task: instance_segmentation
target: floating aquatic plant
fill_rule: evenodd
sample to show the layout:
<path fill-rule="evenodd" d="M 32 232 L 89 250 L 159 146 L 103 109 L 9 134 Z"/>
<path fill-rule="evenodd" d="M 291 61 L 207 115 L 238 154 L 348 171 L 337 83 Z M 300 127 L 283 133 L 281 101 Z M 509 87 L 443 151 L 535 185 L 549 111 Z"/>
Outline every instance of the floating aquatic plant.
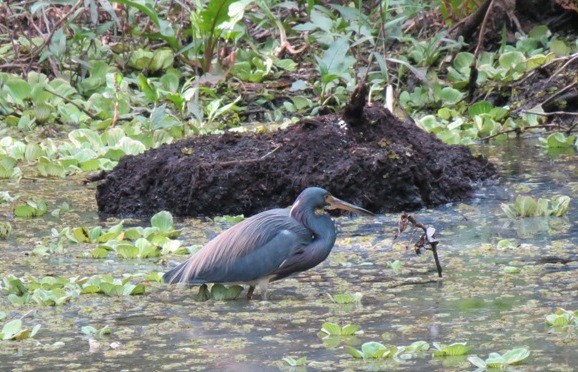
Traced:
<path fill-rule="evenodd" d="M 211 288 L 210 295 L 212 299 L 220 301 L 227 300 L 233 300 L 237 299 L 244 288 L 239 285 L 232 285 L 227 287 L 221 284 L 216 283 Z"/>
<path fill-rule="evenodd" d="M 317 335 L 322 339 L 324 345 L 328 348 L 334 348 L 338 346 L 343 342 L 352 345 L 358 344 L 359 340 L 355 336 L 363 333 L 363 331 L 360 331 L 360 326 L 355 324 L 348 324 L 342 327 L 335 323 L 324 322 L 320 331 Z"/>
<path fill-rule="evenodd" d="M 571 325 L 578 325 L 578 311 L 569 311 L 562 308 L 557 308 L 555 312 L 546 316 L 546 323 L 551 326 L 557 327 Z"/>
<path fill-rule="evenodd" d="M 468 354 L 471 348 L 467 346 L 467 342 L 460 342 L 454 343 L 447 345 L 435 342 L 432 344 L 436 350 L 433 351 L 433 357 L 456 356 L 460 356 Z"/>
<path fill-rule="evenodd" d="M 289 357 L 285 357 L 282 359 L 285 363 L 287 366 L 294 367 L 304 366 L 305 365 L 307 361 L 307 357 L 303 357 L 296 359 L 290 356 Z"/>
<path fill-rule="evenodd" d="M 77 297 L 81 294 L 96 293 L 102 293 L 110 296 L 133 295 L 143 294 L 145 290 L 144 284 L 133 284 L 129 282 L 132 276 L 127 276 L 121 279 L 115 279 L 109 274 L 99 275 L 88 278 L 79 278 L 56 277 L 49 276 L 38 279 L 32 276 L 28 277 L 24 280 L 11 275 L 4 277 L 0 285 L 2 292 L 8 295 L 7 298 L 12 304 L 17 306 L 29 303 L 35 303 L 46 306 L 56 306 L 61 305 Z"/>
<path fill-rule="evenodd" d="M 350 293 L 338 294 L 334 295 L 328 294 L 328 296 L 334 303 L 343 304 L 350 304 L 354 303 L 357 304 L 361 303 L 361 300 L 363 296 L 363 294 L 359 292 L 355 292 L 357 293 L 349 294 Z"/>
<path fill-rule="evenodd" d="M 12 226 L 9 222 L 5 221 L 0 221 L 0 239 L 5 240 L 3 239 L 7 239 L 10 235 L 12 231 Z"/>
<path fill-rule="evenodd" d="M 40 324 L 36 325 L 31 329 L 24 327 L 21 319 L 15 319 L 10 321 L 4 325 L 0 334 L 0 340 L 22 340 L 28 338 L 32 338 L 37 333 L 41 326 Z"/>
<path fill-rule="evenodd" d="M 562 217 L 568 210 L 571 199 L 570 197 L 563 195 L 554 195 L 551 200 L 540 198 L 537 200 L 529 196 L 518 195 L 513 204 L 501 204 L 501 208 L 507 216 L 511 218 L 522 217 L 530 217 L 551 216 Z"/>
<path fill-rule="evenodd" d="M 29 200 L 24 204 L 20 204 L 14 207 L 13 211 L 15 216 L 25 218 L 29 218 L 38 217 L 44 215 L 47 211 L 47 203 L 43 200 Z"/>
<path fill-rule="evenodd" d="M 97 328 L 88 325 L 86 326 L 81 327 L 81 332 L 86 335 L 89 336 L 99 336 L 110 335 L 111 331 L 107 324 L 103 327 L 101 328 Z"/>
<path fill-rule="evenodd" d="M 483 369 L 504 369 L 510 365 L 514 365 L 519 364 L 524 360 L 530 355 L 530 351 L 525 348 L 518 348 L 507 351 L 502 355 L 495 352 L 490 353 L 487 359 L 483 360 L 476 356 L 472 356 L 468 357 L 468 360 L 477 367 Z"/>
<path fill-rule="evenodd" d="M 385 345 L 381 343 L 373 341 L 364 343 L 361 347 L 361 351 L 352 347 L 346 346 L 345 347 L 348 353 L 356 359 L 376 359 L 381 358 L 408 359 L 413 353 L 417 353 L 429 350 L 430 344 L 424 341 L 417 341 L 408 346 L 401 346 Z"/>

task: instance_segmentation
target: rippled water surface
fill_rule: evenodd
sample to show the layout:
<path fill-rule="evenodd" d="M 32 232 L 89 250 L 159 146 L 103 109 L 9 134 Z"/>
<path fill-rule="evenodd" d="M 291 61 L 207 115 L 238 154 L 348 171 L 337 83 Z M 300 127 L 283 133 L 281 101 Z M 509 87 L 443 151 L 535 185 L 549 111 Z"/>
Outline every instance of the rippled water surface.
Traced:
<path fill-rule="evenodd" d="M 183 288 L 147 281 L 145 295 L 113 297 L 101 295 L 82 295 L 61 306 L 12 305 L 5 294 L 0 294 L 0 307 L 6 314 L 6 320 L 22 317 L 25 325 L 42 324 L 34 338 L 21 341 L 0 341 L 0 369 L 93 370 L 122 370 L 205 369 L 239 371 L 276 370 L 285 367 L 283 357 L 308 357 L 303 370 L 474 370 L 466 358 L 433 358 L 431 351 L 413 354 L 411 359 L 367 361 L 352 359 L 343 345 L 358 347 L 369 340 L 402 347 L 418 340 L 443 343 L 468 342 L 470 353 L 485 359 L 490 352 L 502 352 L 517 347 L 529 348 L 531 355 L 517 370 L 572 371 L 578 366 L 578 331 L 576 327 L 556 328 L 546 326 L 545 317 L 559 307 L 578 311 L 578 197 L 578 163 L 576 154 L 551 157 L 541 152 L 532 141 L 476 149 L 500 165 L 503 180 L 498 184 L 481 187 L 472 201 L 413 213 L 417 220 L 438 229 L 440 257 L 445 276 L 439 281 L 430 252 L 418 256 L 405 247 L 419 235 L 407 233 L 395 242 L 391 241 L 400 215 L 388 214 L 375 218 L 347 217 L 336 219 L 340 235 L 328 260 L 318 267 L 270 286 L 268 301 L 261 301 L 258 293 L 250 300 L 196 302 L 197 288 Z M 35 196 L 48 200 L 50 212 L 67 200 L 72 210 L 58 218 L 23 219 L 6 217 L 11 207 L 4 205 L 0 211 L 14 226 L 12 236 L 0 243 L 1 258 L 0 275 L 80 277 L 109 272 L 114 276 L 162 271 L 167 260 L 184 260 L 183 255 L 144 260 L 78 258 L 82 253 L 94 249 L 94 244 L 68 244 L 61 252 L 39 257 L 30 253 L 37 244 L 50 242 L 52 229 L 57 232 L 66 227 L 114 225 L 118 220 L 99 221 L 94 200 L 95 185 L 83 186 L 79 180 L 24 179 L 18 184 L 0 180 L 0 190 L 25 199 Z M 519 194 L 550 198 L 557 193 L 572 196 L 570 213 L 561 218 L 508 219 L 499 204 L 510 202 Z M 187 219 L 175 221 L 187 246 L 201 244 L 229 226 L 225 223 Z M 333 342 L 322 340 L 318 334 L 323 323 L 328 321 L 340 324 L 358 323 L 362 333 Z M 362 293 L 361 304 L 334 304 L 327 294 Z M 80 332 L 83 326 L 110 327 L 111 335 L 89 337 Z M 497 241 L 512 238 L 513 248 L 498 248 Z M 519 267 L 519 273 L 507 274 L 505 267 Z M 397 260 L 402 264 L 401 270 L 392 270 L 391 263 Z M 148 225 L 148 221 L 127 221 L 127 224 Z"/>

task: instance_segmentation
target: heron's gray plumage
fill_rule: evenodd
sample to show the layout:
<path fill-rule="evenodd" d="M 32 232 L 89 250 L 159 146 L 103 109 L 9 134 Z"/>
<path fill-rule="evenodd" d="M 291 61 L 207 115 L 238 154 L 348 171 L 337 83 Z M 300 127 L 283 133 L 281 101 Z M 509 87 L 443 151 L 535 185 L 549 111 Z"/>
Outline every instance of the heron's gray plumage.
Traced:
<path fill-rule="evenodd" d="M 340 208 L 365 214 L 372 213 L 333 197 L 325 190 L 314 186 L 304 190 L 298 197 L 290 211 L 286 209 L 274 209 L 260 213 L 241 222 L 217 236 L 198 252 L 163 276 L 164 281 L 168 283 L 184 282 L 194 285 L 209 283 L 247 283 L 251 285 L 248 295 L 250 297 L 256 284 L 262 288 L 264 298 L 268 282 L 284 278 L 292 274 L 312 268 L 326 259 L 333 247 L 336 238 L 335 225 L 327 214 L 315 214 L 316 210 L 330 204 Z"/>
<path fill-rule="evenodd" d="M 273 209 L 248 218 L 213 239 L 202 249 L 187 260 L 164 275 L 165 281 L 170 283 L 185 282 L 192 284 L 218 283 L 250 282 L 270 274 L 277 268 L 290 256 L 309 243 L 313 238 L 310 231 L 290 216 L 288 209 Z"/>

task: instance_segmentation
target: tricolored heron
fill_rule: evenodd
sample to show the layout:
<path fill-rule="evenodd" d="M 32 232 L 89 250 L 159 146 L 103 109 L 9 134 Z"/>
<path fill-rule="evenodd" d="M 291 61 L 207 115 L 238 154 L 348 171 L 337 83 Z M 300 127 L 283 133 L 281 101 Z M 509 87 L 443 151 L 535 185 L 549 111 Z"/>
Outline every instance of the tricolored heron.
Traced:
<path fill-rule="evenodd" d="M 209 242 L 202 249 L 187 260 L 164 274 L 163 278 L 166 283 L 184 282 L 194 286 L 209 283 L 245 283 L 250 285 L 246 298 L 250 299 L 256 286 L 258 286 L 265 300 L 268 283 L 314 267 L 326 259 L 334 245 L 336 234 L 334 222 L 327 214 L 316 212 L 323 207 L 336 208 L 373 216 L 371 212 L 336 198 L 327 191 L 318 187 L 308 187 L 297 198 L 291 209 L 274 209 L 265 211 L 246 219 L 220 234 Z"/>

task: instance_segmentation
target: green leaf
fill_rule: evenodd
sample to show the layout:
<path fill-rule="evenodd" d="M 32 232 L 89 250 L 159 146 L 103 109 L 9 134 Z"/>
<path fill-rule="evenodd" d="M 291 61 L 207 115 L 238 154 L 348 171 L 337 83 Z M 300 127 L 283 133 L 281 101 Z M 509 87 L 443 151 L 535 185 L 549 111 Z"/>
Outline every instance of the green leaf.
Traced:
<path fill-rule="evenodd" d="M 25 106 L 24 100 L 31 98 L 31 88 L 29 84 L 25 81 L 21 79 L 14 79 L 5 83 L 8 90 L 9 95 L 16 104 L 20 106 Z"/>
<path fill-rule="evenodd" d="M 458 356 L 465 355 L 470 351 L 470 347 L 466 346 L 466 342 L 460 343 L 462 342 L 455 343 L 448 345 L 443 344 L 434 342 L 433 345 L 436 349 L 433 354 L 435 356 Z"/>
<path fill-rule="evenodd" d="M 342 330 L 340 326 L 337 324 L 329 322 L 326 322 L 322 324 L 321 332 L 322 331 L 330 335 L 341 335 Z"/>
<path fill-rule="evenodd" d="M 41 327 L 41 324 L 38 324 L 34 326 L 31 331 L 29 335 L 30 338 L 34 337 L 37 333 Z"/>
<path fill-rule="evenodd" d="M 521 363 L 522 361 L 530 356 L 530 352 L 528 349 L 524 348 L 517 348 L 508 351 L 501 356 L 506 360 L 507 364 L 513 365 Z"/>
<path fill-rule="evenodd" d="M 161 232 L 166 233 L 170 232 L 170 231 L 174 230 L 173 218 L 169 211 L 161 211 L 151 217 L 151 226 L 158 228 Z"/>
<path fill-rule="evenodd" d="M 306 357 L 302 357 L 298 359 L 294 359 L 293 357 L 285 357 L 282 359 L 288 366 L 295 367 L 302 366 L 306 364 L 307 359 Z"/>
<path fill-rule="evenodd" d="M 571 198 L 567 196 L 563 195 L 555 195 L 552 199 L 552 207 L 551 214 L 555 216 L 560 217 L 564 215 L 568 211 Z"/>
<path fill-rule="evenodd" d="M 520 273 L 521 269 L 519 267 L 511 266 L 507 266 L 503 269 L 506 274 L 516 274 Z"/>
<path fill-rule="evenodd" d="M 41 147 L 37 144 L 33 143 L 30 143 L 26 145 L 24 156 L 24 159 L 30 161 L 37 160 L 43 153 L 43 151 Z"/>
<path fill-rule="evenodd" d="M 329 76 L 343 77 L 355 63 L 355 59 L 347 54 L 349 50 L 349 41 L 345 38 L 341 37 L 336 40 L 325 52 L 322 58 L 320 59 L 316 57 L 322 77 L 326 75 Z"/>
<path fill-rule="evenodd" d="M 205 36 L 211 36 L 209 37 L 214 38 L 221 33 L 218 30 L 219 26 L 230 19 L 228 12 L 229 6 L 236 0 L 209 0 L 204 10 L 199 13 L 200 22 L 198 25 L 199 29 L 203 32 Z"/>
<path fill-rule="evenodd" d="M 551 134 L 547 137 L 546 142 L 548 148 L 570 148 L 574 147 L 575 136 L 570 136 L 566 137 L 563 133 L 558 132 Z"/>
<path fill-rule="evenodd" d="M 486 365 L 485 361 L 480 358 L 476 356 L 472 356 L 468 357 L 468 361 L 469 361 L 477 367 L 481 369 L 486 369 L 487 366 Z"/>
<path fill-rule="evenodd" d="M 353 294 L 343 294 L 329 295 L 330 299 L 334 302 L 339 304 L 360 303 L 363 296 L 363 294 L 358 292 L 357 292 Z"/>
<path fill-rule="evenodd" d="M 214 284 L 211 289 L 211 297 L 215 300 L 232 300 L 236 299 L 243 290 L 243 286 L 235 285 L 229 286 L 228 288 L 220 284 Z"/>
<path fill-rule="evenodd" d="M 13 212 L 16 217 L 29 218 L 33 217 L 35 213 L 35 209 L 32 207 L 26 204 L 22 205 L 19 205 L 14 208 Z"/>
<path fill-rule="evenodd" d="M 109 250 L 102 247 L 98 247 L 94 249 L 93 249 L 90 254 L 91 257 L 97 259 L 103 259 L 107 257 L 109 253 Z"/>
<path fill-rule="evenodd" d="M 474 117 L 474 116 L 488 113 L 492 110 L 493 106 L 492 104 L 486 101 L 480 101 L 471 105 L 468 110 L 470 115 L 470 116 Z"/>
<path fill-rule="evenodd" d="M 514 208 L 519 216 L 525 217 L 530 216 L 535 216 L 536 208 L 537 210 L 537 205 L 536 201 L 532 198 L 528 196 L 517 196 L 514 204 Z"/>
<path fill-rule="evenodd" d="M 356 324 L 346 324 L 341 330 L 341 335 L 346 335 L 344 336 L 350 335 L 354 335 L 360 328 L 360 326 Z"/>
<path fill-rule="evenodd" d="M 511 52 L 507 52 L 500 55 L 499 60 L 499 66 L 508 70 L 519 72 L 524 72 L 526 67 L 525 64 L 526 60 L 523 53 L 516 51 Z"/>
<path fill-rule="evenodd" d="M 139 256 L 139 248 L 133 245 L 127 244 L 119 244 L 116 248 L 116 253 L 123 258 L 129 259 L 136 258 Z"/>
<path fill-rule="evenodd" d="M 370 358 L 374 358 L 373 359 L 382 357 L 388 349 L 382 344 L 378 342 L 372 341 L 364 343 L 361 347 L 361 350 L 363 353 L 365 357 Z"/>
<path fill-rule="evenodd" d="M 457 103 L 461 101 L 465 95 L 465 94 L 456 89 L 449 87 L 444 87 L 441 91 L 438 98 L 442 100 L 442 104 L 448 105 L 452 105 Z"/>
<path fill-rule="evenodd" d="M 10 340 L 15 338 L 22 330 L 22 320 L 20 319 L 15 319 L 11 321 L 7 323 L 6 323 L 2 329 L 2 339 L 5 340 Z"/>
<path fill-rule="evenodd" d="M 405 351 L 425 351 L 429 350 L 430 346 L 428 342 L 424 341 L 415 341 L 410 345 L 405 348 Z"/>
<path fill-rule="evenodd" d="M 362 359 L 364 358 L 364 354 L 360 351 L 350 346 L 347 346 L 346 344 L 345 348 L 348 353 L 353 357 L 356 359 Z"/>
<path fill-rule="evenodd" d="M 153 57 L 149 66 L 149 70 L 154 72 L 155 71 L 163 70 L 171 67 L 174 61 L 174 57 L 173 53 L 170 49 L 166 48 L 156 49 L 153 55 Z"/>
<path fill-rule="evenodd" d="M 571 48 L 567 46 L 567 45 L 563 40 L 557 39 L 553 40 L 550 44 L 550 51 L 557 57 L 563 57 L 569 55 L 571 51 Z"/>

